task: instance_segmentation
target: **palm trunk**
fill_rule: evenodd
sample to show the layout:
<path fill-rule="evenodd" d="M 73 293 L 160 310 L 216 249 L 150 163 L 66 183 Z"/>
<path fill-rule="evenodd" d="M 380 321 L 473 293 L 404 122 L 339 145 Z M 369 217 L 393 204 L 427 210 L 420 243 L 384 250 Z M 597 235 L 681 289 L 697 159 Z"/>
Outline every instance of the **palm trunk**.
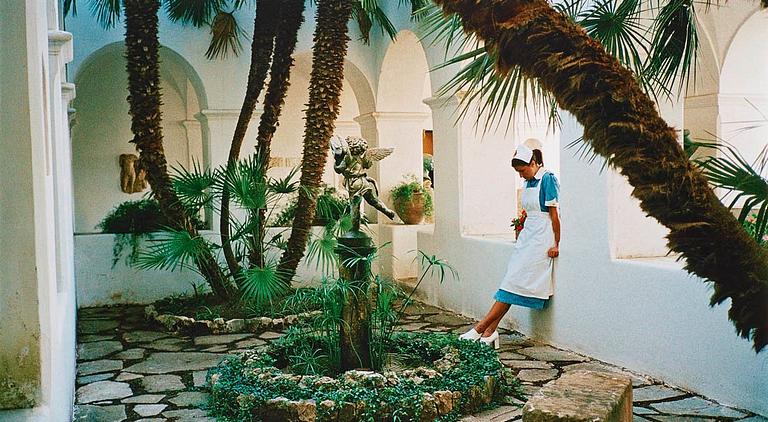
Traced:
<path fill-rule="evenodd" d="M 132 140 L 139 152 L 139 165 L 146 170 L 149 183 L 162 211 L 170 220 L 177 223 L 179 229 L 185 229 L 194 237 L 199 235 L 172 188 L 163 147 L 163 137 L 161 127 L 161 99 L 159 70 L 158 10 L 160 6 L 159 0 L 124 0 L 126 36 L 125 37 L 129 95 L 128 100 L 131 119 L 131 129 L 134 136 Z M 223 299 L 231 297 L 233 290 L 210 251 L 206 251 L 197 260 L 196 264 L 216 295 Z"/>
<path fill-rule="evenodd" d="M 574 114 L 585 129 L 584 137 L 596 152 L 604 157 L 623 174 L 634 188 L 633 195 L 640 200 L 642 209 L 670 229 L 669 248 L 687 258 L 686 269 L 713 283 L 712 306 L 730 298 L 732 303 L 729 315 L 741 337 L 753 339 L 755 351 L 760 351 L 768 341 L 768 254 L 749 236 L 713 192 L 704 176 L 691 165 L 677 141 L 676 132 L 663 121 L 650 98 L 642 91 L 633 74 L 605 52 L 602 46 L 566 17 L 554 11 L 545 0 L 436 0 L 446 13 L 457 14 L 462 20 L 464 29 L 478 36 L 489 50 L 497 53 L 499 72 L 506 72 L 518 65 L 527 76 L 535 78 L 555 96 L 560 107 Z"/>
<path fill-rule="evenodd" d="M 258 155 L 262 161 L 262 173 L 266 178 L 271 152 L 271 142 L 277 127 L 287 92 L 290 86 L 290 72 L 294 62 L 292 57 L 297 43 L 298 32 L 303 22 L 303 15 L 305 7 L 305 0 L 286 0 L 282 8 L 280 21 L 275 37 L 274 53 L 270 73 L 270 81 L 265 95 L 263 112 L 260 119 L 258 130 L 257 143 Z M 266 210 L 261 209 L 259 213 L 259 220 L 258 224 L 259 234 L 258 244 L 263 244 L 266 225 Z M 254 253 L 251 260 L 252 265 L 263 266 L 264 262 L 263 251 L 259 248 L 254 248 Z"/>
<path fill-rule="evenodd" d="M 280 10 L 280 0 L 258 0 L 254 23 L 254 31 L 251 49 L 251 59 L 246 90 L 243 102 L 231 143 L 228 159 L 228 168 L 232 167 L 238 160 L 243 142 L 258 99 L 266 79 L 273 50 L 276 27 Z M 220 225 L 220 231 L 223 251 L 230 272 L 235 279 L 240 278 L 240 266 L 234 254 L 230 241 L 230 197 L 228 189 L 224 189 L 221 200 Z M 252 249 L 258 249 L 257 245 L 255 240 Z"/>
<path fill-rule="evenodd" d="M 352 0 L 318 0 L 317 25 L 314 38 L 312 70 L 310 75 L 309 102 L 307 108 L 299 194 L 297 208 L 287 249 L 282 256 L 279 268 L 285 275 L 285 280 L 289 282 L 295 274 L 298 265 L 305 252 L 309 234 L 316 209 L 316 198 L 329 151 L 329 140 L 333 133 L 340 108 L 340 97 L 342 89 L 344 62 L 349 42 L 348 23 L 352 9 Z"/>

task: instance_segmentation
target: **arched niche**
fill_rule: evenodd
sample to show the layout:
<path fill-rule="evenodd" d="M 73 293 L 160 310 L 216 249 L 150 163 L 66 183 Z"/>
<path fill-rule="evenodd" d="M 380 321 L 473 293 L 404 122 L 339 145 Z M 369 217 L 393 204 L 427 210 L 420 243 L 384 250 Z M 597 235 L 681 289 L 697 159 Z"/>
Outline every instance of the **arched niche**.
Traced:
<path fill-rule="evenodd" d="M 100 49 L 87 58 L 80 67 L 75 77 L 75 82 L 78 88 L 78 96 L 73 102 L 76 113 L 72 131 L 72 150 L 75 208 L 75 232 L 80 233 L 96 232 L 95 227 L 112 208 L 125 201 L 142 199 L 149 190 L 131 194 L 121 191 L 119 156 L 123 154 L 138 154 L 134 145 L 128 142 L 133 138 L 130 128 L 130 118 L 128 114 L 126 62 L 123 43 L 113 43 Z M 160 51 L 160 67 L 162 102 L 164 147 L 168 165 L 190 167 L 194 161 L 207 165 L 207 144 L 204 140 L 205 130 L 194 116 L 206 107 L 206 96 L 198 75 L 189 63 L 171 49 L 163 47 Z"/>
<path fill-rule="evenodd" d="M 719 134 L 720 138 L 733 145 L 748 162 L 753 162 L 768 144 L 768 55 L 764 54 L 764 41 L 768 36 L 768 11 L 757 11 L 742 24 L 732 40 L 725 57 L 720 75 L 720 88 L 719 99 L 720 123 Z"/>

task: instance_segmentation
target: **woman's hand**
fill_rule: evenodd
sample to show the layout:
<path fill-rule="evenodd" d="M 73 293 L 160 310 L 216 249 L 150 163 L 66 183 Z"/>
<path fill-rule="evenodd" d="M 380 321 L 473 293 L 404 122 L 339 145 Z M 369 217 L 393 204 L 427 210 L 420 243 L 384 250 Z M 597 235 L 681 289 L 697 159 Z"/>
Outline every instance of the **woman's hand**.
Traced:
<path fill-rule="evenodd" d="M 559 256 L 559 246 L 554 246 L 548 249 L 548 256 L 551 258 L 555 258 Z"/>

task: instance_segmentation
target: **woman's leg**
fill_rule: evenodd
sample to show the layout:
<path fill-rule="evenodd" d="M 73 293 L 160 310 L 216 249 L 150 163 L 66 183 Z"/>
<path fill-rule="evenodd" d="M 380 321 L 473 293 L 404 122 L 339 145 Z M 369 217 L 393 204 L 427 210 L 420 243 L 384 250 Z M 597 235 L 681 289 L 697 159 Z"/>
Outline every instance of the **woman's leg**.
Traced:
<path fill-rule="evenodd" d="M 496 301 L 483 319 L 475 325 L 475 331 L 484 335 L 482 336 L 487 336 L 493 333 L 499 324 L 501 320 L 511 307 L 512 305 Z"/>

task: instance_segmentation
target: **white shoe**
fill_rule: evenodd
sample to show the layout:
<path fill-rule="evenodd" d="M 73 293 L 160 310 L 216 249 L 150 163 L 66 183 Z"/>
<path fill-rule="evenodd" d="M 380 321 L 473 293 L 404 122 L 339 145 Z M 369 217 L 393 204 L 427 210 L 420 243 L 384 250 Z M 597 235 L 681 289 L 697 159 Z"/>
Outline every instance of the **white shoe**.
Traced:
<path fill-rule="evenodd" d="M 490 336 L 486 337 L 481 337 L 479 340 L 490 347 L 492 346 L 495 349 L 499 349 L 500 346 L 499 335 L 498 331 L 494 331 Z"/>
<path fill-rule="evenodd" d="M 459 340 L 460 339 L 472 341 L 477 341 L 481 339 L 482 334 L 477 332 L 474 327 L 470 329 L 470 330 L 463 334 L 459 336 Z"/>

